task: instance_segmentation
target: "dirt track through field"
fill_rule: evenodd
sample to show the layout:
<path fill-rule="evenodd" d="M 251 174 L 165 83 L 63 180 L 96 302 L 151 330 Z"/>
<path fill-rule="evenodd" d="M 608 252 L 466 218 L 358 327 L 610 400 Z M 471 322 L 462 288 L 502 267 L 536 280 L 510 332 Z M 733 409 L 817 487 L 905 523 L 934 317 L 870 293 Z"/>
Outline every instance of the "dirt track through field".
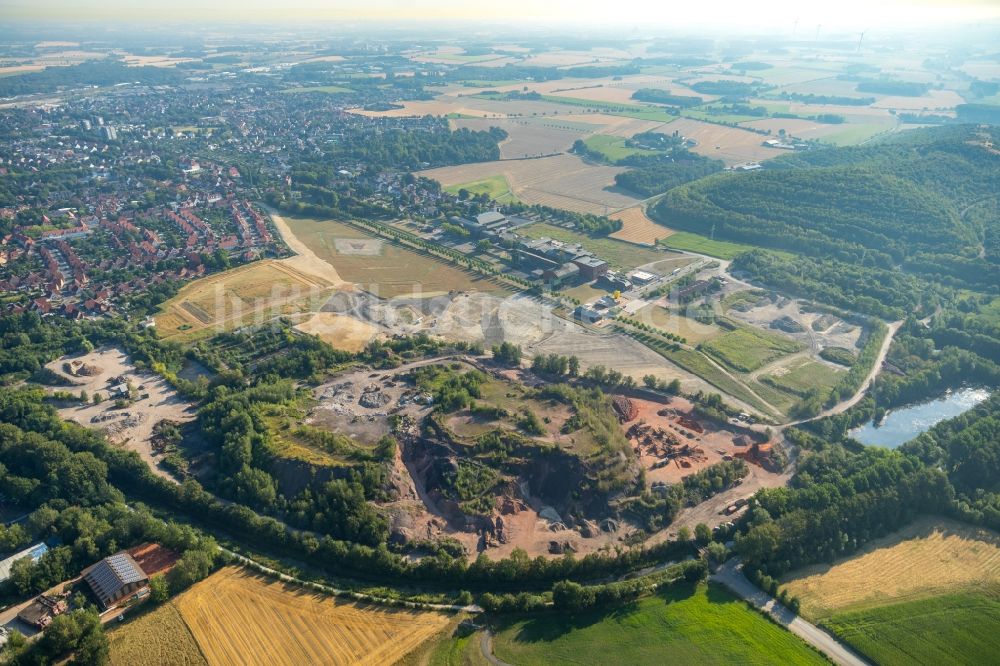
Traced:
<path fill-rule="evenodd" d="M 334 285 L 347 285 L 337 272 L 334 266 L 318 257 L 309 247 L 298 239 L 292 232 L 287 223 L 277 212 L 271 209 L 267 209 L 275 226 L 290 249 L 297 255 L 279 262 L 290 266 L 304 273 L 308 273 Z"/>

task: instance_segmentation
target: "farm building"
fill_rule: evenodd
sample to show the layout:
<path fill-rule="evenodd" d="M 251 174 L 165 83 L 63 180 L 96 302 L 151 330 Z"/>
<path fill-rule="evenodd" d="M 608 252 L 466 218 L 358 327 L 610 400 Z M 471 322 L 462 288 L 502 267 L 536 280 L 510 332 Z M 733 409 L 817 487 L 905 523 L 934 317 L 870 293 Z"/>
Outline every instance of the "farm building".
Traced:
<path fill-rule="evenodd" d="M 506 221 L 506 217 L 502 214 L 496 211 L 489 211 L 477 215 L 476 218 L 477 223 L 483 226 L 488 226 L 492 224 L 501 223 Z"/>
<path fill-rule="evenodd" d="M 11 566 L 18 560 L 30 557 L 33 562 L 37 562 L 48 549 L 45 543 L 38 543 L 11 556 L 1 561 L 0 562 L 0 583 L 10 578 Z"/>
<path fill-rule="evenodd" d="M 506 217 L 502 214 L 494 211 L 491 211 L 477 215 L 475 220 L 471 220 L 467 218 L 455 216 L 450 219 L 451 222 L 461 226 L 477 237 L 481 236 L 496 237 L 502 233 L 506 232 L 510 225 Z"/>
<path fill-rule="evenodd" d="M 16 615 L 18 619 L 32 627 L 41 630 L 49 625 L 54 617 L 66 612 L 67 606 L 66 600 L 46 595 L 40 595 Z"/>
<path fill-rule="evenodd" d="M 129 596 L 142 591 L 147 587 L 149 580 L 147 576 L 129 553 L 122 552 L 111 556 L 107 557 L 83 571 L 82 576 L 97 597 L 103 609 L 108 609 Z"/>

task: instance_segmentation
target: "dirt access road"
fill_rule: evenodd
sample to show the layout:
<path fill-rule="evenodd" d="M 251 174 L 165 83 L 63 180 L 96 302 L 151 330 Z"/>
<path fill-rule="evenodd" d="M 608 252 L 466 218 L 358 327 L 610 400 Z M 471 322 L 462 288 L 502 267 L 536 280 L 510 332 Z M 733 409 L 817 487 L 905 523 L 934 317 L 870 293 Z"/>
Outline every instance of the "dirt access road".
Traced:
<path fill-rule="evenodd" d="M 840 666 L 869 666 L 868 663 L 828 633 L 794 614 L 770 596 L 755 586 L 743 575 L 741 562 L 732 558 L 710 576 L 710 580 L 718 581 L 758 609 L 765 612 L 781 625 L 813 646 L 824 654 L 832 661 Z"/>
<path fill-rule="evenodd" d="M 903 322 L 899 321 L 888 324 L 888 331 L 883 342 L 878 355 L 869 372 L 857 391 L 851 398 L 845 400 L 813 417 L 779 426 L 782 429 L 814 421 L 844 412 L 854 406 L 863 398 L 871 384 L 880 371 L 895 335 Z"/>

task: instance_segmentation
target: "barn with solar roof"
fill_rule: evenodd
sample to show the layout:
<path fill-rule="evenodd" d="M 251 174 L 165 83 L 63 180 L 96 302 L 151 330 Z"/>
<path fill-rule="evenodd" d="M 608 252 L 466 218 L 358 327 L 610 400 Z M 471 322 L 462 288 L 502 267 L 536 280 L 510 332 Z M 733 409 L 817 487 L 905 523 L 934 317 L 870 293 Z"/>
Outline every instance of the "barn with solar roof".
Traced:
<path fill-rule="evenodd" d="M 149 578 L 131 555 L 125 552 L 121 552 L 105 558 L 99 562 L 84 570 L 82 574 L 83 579 L 90 587 L 100 602 L 102 609 L 112 608 L 122 601 L 147 589 Z"/>

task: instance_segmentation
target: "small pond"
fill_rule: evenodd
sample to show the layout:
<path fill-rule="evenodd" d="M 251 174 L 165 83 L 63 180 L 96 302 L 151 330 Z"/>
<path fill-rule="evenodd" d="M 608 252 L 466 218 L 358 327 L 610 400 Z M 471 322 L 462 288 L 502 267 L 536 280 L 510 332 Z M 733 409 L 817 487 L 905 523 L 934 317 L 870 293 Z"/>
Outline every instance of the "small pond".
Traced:
<path fill-rule="evenodd" d="M 890 411 L 881 424 L 877 425 L 872 422 L 850 431 L 851 436 L 864 444 L 895 448 L 926 431 L 939 422 L 957 416 L 984 401 L 990 396 L 990 390 L 981 388 L 962 388 L 935 399 Z"/>

